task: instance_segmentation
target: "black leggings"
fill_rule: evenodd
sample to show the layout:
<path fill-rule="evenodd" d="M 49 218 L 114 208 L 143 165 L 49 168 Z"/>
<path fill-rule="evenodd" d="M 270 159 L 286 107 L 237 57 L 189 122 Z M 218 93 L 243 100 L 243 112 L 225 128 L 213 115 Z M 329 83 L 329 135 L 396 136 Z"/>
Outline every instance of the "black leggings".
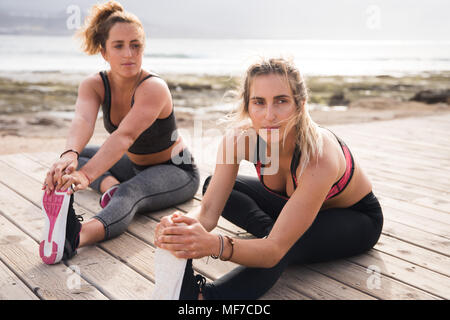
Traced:
<path fill-rule="evenodd" d="M 292 263 L 301 264 L 323 262 L 353 256 L 366 252 L 376 244 L 380 236 L 383 224 L 383 217 L 381 207 L 375 195 L 371 192 L 352 207 L 344 208 L 333 208 L 320 211 L 311 226 L 291 248 L 275 267 L 269 268 L 252 268 L 240 266 L 213 282 L 205 285 L 203 295 L 205 299 L 257 299 L 267 292 L 277 281 L 287 266 Z M 277 218 L 287 201 L 271 193 L 265 189 L 257 178 L 239 175 L 221 216 L 259 238 L 267 236 L 270 232 Z M 212 177 L 208 177 L 203 187 L 204 194 Z"/>

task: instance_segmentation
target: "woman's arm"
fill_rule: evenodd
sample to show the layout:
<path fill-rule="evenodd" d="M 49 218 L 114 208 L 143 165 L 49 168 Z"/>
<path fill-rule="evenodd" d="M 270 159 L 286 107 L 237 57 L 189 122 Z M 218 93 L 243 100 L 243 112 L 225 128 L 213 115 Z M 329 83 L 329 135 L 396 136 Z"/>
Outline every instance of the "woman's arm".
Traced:
<path fill-rule="evenodd" d="M 119 124 L 118 129 L 111 134 L 98 151 L 80 171 L 88 178 L 91 183 L 94 180 L 115 164 L 123 155 L 135 141 L 143 131 L 153 124 L 165 106 L 172 105 L 167 102 L 171 99 L 169 90 L 164 81 L 156 78 L 151 78 L 141 84 L 135 94 L 135 102 L 132 108 Z"/>
<path fill-rule="evenodd" d="M 311 225 L 320 209 L 327 194 L 337 175 L 338 165 L 336 160 L 329 156 L 323 156 L 318 162 L 312 161 L 305 169 L 301 177 L 301 182 L 282 210 L 267 239 L 235 239 L 231 261 L 245 266 L 270 268 L 276 265 L 280 260 Z M 158 245 L 165 249 L 171 250 L 178 258 L 197 258 L 211 254 L 217 255 L 219 244 L 217 237 L 205 236 L 206 230 L 201 231 L 201 227 L 192 217 L 180 216 L 174 216 L 173 223 L 186 223 L 188 226 L 171 226 L 164 229 L 161 236 L 158 240 Z M 225 240 L 225 246 L 222 258 L 228 258 L 231 254 L 231 245 Z"/>
<path fill-rule="evenodd" d="M 224 137 L 219 145 L 215 169 L 207 190 L 203 198 L 200 206 L 192 210 L 183 217 L 185 217 L 197 222 L 196 228 L 203 232 L 204 239 L 206 243 L 206 248 L 203 248 L 201 253 L 212 249 L 208 245 L 209 241 L 217 238 L 209 233 L 216 227 L 220 216 L 233 188 L 239 168 L 239 164 L 242 159 L 241 157 L 244 153 L 240 153 L 236 152 L 238 147 L 236 135 L 232 134 Z M 181 215 L 175 214 L 174 215 L 163 217 L 155 230 L 155 243 L 158 247 L 162 243 L 157 240 L 161 234 L 166 227 L 174 226 L 172 219 Z M 217 240 L 214 245 L 218 245 Z"/>
<path fill-rule="evenodd" d="M 234 185 L 239 168 L 240 159 L 238 158 L 237 153 L 233 153 L 227 163 L 226 158 L 236 147 L 236 143 L 234 143 L 234 137 L 230 136 L 224 136 L 219 146 L 216 161 L 216 166 L 207 190 L 202 199 L 201 205 L 187 213 L 187 216 L 195 219 L 201 223 L 202 227 L 209 231 L 213 230 L 216 226 L 219 218 Z M 157 239 L 163 228 L 173 225 L 170 215 L 162 218 L 155 231 L 155 239 Z"/>
<path fill-rule="evenodd" d="M 91 76 L 83 80 L 80 84 L 78 90 L 78 94 L 75 107 L 75 115 L 70 127 L 66 143 L 66 150 L 73 150 L 79 153 L 84 149 L 93 134 L 101 100 L 101 99 L 95 90 L 96 82 L 95 76 Z M 62 185 L 61 179 L 64 174 L 74 172 L 78 164 L 77 158 L 77 154 L 73 152 L 68 152 L 61 157 L 51 168 L 46 177 L 47 191 L 55 189 L 58 190 Z"/>
<path fill-rule="evenodd" d="M 235 151 L 237 145 L 234 140 L 234 136 L 225 136 L 222 140 L 219 146 L 216 161 L 216 166 L 207 190 L 202 199 L 200 209 L 195 210 L 188 213 L 188 216 L 198 219 L 208 232 L 212 230 L 216 227 L 219 218 L 223 210 L 233 188 L 239 168 L 240 159 Z M 233 151 L 234 152 L 230 158 L 229 154 Z"/>
<path fill-rule="evenodd" d="M 98 113 L 101 102 L 101 98 L 94 89 L 96 79 L 92 77 L 85 80 L 80 84 L 75 110 L 75 115 L 71 125 L 66 143 L 66 150 L 74 150 L 80 153 L 88 143 L 92 136 L 94 131 Z"/>

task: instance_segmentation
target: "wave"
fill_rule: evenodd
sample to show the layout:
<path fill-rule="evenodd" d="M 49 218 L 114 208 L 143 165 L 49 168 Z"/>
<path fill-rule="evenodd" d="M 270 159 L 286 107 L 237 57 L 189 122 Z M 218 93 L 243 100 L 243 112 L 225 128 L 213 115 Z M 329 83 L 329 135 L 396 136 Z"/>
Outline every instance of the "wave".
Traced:
<path fill-rule="evenodd" d="M 169 54 L 171 53 L 144 53 L 144 57 L 147 58 L 155 58 L 174 59 L 194 59 L 205 58 L 198 55 L 191 55 L 179 53 Z"/>

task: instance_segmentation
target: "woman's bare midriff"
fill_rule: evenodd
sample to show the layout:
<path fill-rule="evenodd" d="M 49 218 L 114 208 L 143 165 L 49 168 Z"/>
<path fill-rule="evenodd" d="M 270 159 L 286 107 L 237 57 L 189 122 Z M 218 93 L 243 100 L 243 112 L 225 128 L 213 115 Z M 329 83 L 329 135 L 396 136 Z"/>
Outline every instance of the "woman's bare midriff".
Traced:
<path fill-rule="evenodd" d="M 355 167 L 353 176 L 350 182 L 346 187 L 339 195 L 324 202 L 321 208 L 321 210 L 332 208 L 344 208 L 352 206 L 360 200 L 365 196 L 372 191 L 372 185 L 370 181 L 367 176 L 358 164 L 358 162 L 355 158 Z"/>
<path fill-rule="evenodd" d="M 128 152 L 127 153 L 130 160 L 137 165 L 142 166 L 153 165 L 166 162 L 172 158 L 172 156 L 177 154 L 182 151 L 185 147 L 182 137 L 178 137 L 177 141 L 171 146 L 169 148 L 159 152 L 150 154 L 141 155 Z"/>

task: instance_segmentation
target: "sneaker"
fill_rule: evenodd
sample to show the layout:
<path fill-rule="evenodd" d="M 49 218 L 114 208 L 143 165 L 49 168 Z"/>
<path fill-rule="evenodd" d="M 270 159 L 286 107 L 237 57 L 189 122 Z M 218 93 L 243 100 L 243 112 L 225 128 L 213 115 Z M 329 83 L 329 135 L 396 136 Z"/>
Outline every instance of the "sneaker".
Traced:
<path fill-rule="evenodd" d="M 198 300 L 199 293 L 203 291 L 204 286 L 206 283 L 206 278 L 199 274 L 195 275 L 192 266 L 192 259 L 189 259 L 186 264 L 186 266 L 184 274 L 181 288 L 179 296 L 179 300 Z"/>
<path fill-rule="evenodd" d="M 104 208 L 107 206 L 114 194 L 117 190 L 119 186 L 118 184 L 111 187 L 106 191 L 103 194 L 100 199 L 100 205 L 103 209 Z"/>
<path fill-rule="evenodd" d="M 159 248 L 157 248 L 155 252 L 155 286 L 152 297 L 153 300 L 197 300 L 198 296 L 207 280 L 201 275 L 194 275 L 192 264 L 192 259 L 187 260 L 178 258 L 172 255 L 169 251 Z"/>
<path fill-rule="evenodd" d="M 155 251 L 154 261 L 155 275 L 155 288 L 152 295 L 152 300 L 178 300 L 180 293 L 182 282 L 187 260 L 178 258 L 174 256 L 168 251 L 158 247 Z"/>
<path fill-rule="evenodd" d="M 81 230 L 81 225 L 82 217 L 76 215 L 73 206 L 73 195 L 68 195 L 66 191 L 55 191 L 47 195 L 45 191 L 42 200 L 42 210 L 46 218 L 46 222 L 44 228 L 44 234 L 43 239 L 40 243 L 39 251 L 41 259 L 47 264 L 53 264 L 57 263 L 62 259 L 68 259 L 72 257 L 76 254 L 76 249 L 79 243 L 79 234 Z"/>

